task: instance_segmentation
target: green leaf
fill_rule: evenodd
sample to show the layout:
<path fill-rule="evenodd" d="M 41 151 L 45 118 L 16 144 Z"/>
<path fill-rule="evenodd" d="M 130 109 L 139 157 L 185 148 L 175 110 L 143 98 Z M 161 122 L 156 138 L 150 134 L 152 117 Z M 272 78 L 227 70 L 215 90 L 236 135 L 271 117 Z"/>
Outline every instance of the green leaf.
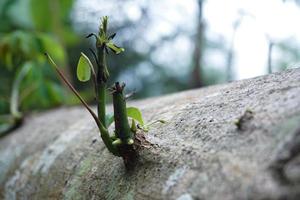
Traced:
<path fill-rule="evenodd" d="M 52 27 L 53 29 L 52 22 L 52 18 L 51 10 L 49 5 L 49 1 L 30 0 L 29 3 L 30 14 L 32 19 L 32 23 L 33 23 L 35 29 L 40 30 L 46 31 L 47 30 L 51 30 Z"/>
<path fill-rule="evenodd" d="M 54 60 L 61 66 L 65 66 L 66 56 L 63 47 L 56 38 L 47 34 L 42 33 L 38 33 L 37 36 L 38 39 L 41 45 L 41 47 L 40 51 L 45 52 L 46 52 L 53 57 Z"/>
<path fill-rule="evenodd" d="M 128 117 L 129 117 L 139 122 L 139 124 L 143 126 L 144 125 L 144 121 L 143 120 L 141 111 L 138 108 L 134 107 L 128 107 L 127 109 L 127 113 Z"/>
<path fill-rule="evenodd" d="M 5 66 L 3 67 L 7 67 L 10 71 L 13 67 L 12 53 L 8 51 L 5 55 Z"/>
<path fill-rule="evenodd" d="M 44 80 L 47 91 L 48 96 L 47 98 L 52 105 L 58 105 L 62 103 L 65 96 L 64 97 L 64 92 L 62 87 L 58 84 L 52 81 L 46 80 Z"/>
<path fill-rule="evenodd" d="M 118 54 L 124 51 L 125 51 L 125 49 L 117 46 L 113 43 L 111 42 L 109 42 L 106 44 L 108 48 L 109 47 L 114 53 Z"/>
<path fill-rule="evenodd" d="M 91 68 L 93 67 L 88 57 L 83 53 L 81 53 L 80 59 L 79 59 L 77 67 L 77 74 L 78 80 L 83 81 L 81 82 L 85 82 L 89 80 L 91 76 Z"/>

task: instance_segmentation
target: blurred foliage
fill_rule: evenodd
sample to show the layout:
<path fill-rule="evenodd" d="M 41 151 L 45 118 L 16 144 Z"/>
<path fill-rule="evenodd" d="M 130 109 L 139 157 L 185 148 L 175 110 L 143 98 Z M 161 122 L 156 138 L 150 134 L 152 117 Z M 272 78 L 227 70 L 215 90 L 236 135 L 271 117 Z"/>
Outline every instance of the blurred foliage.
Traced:
<path fill-rule="evenodd" d="M 92 87 L 90 83 L 83 85 L 76 79 L 76 67 L 81 51 L 88 55 L 94 63 L 93 57 L 89 50 L 95 39 L 83 39 L 87 34 L 99 31 L 95 23 L 101 16 L 115 13 L 111 16 L 110 33 L 118 32 L 118 44 L 125 48 L 125 53 L 118 55 L 109 55 L 108 63 L 111 77 L 109 85 L 112 85 L 114 81 L 125 81 L 129 91 L 136 90 L 135 98 L 159 95 L 191 88 L 191 81 L 196 60 L 192 58 L 194 49 L 198 44 L 204 56 L 200 62 L 203 85 L 208 85 L 225 82 L 227 77 L 234 76 L 234 71 L 231 72 L 225 68 L 234 64 L 235 54 L 234 45 L 227 45 L 226 38 L 222 39 L 218 36 L 211 35 L 205 28 L 209 27 L 208 20 L 204 19 L 203 43 L 201 45 L 196 42 L 197 32 L 197 18 L 193 21 L 189 21 L 179 26 L 174 26 L 168 34 L 158 36 L 151 32 L 151 27 L 161 24 L 173 25 L 168 23 L 158 23 L 157 10 L 157 2 L 153 1 L 111 0 L 112 1 L 95 0 L 99 10 L 90 11 L 93 9 L 81 5 L 75 14 L 73 8 L 75 0 L 0 0 L 0 114 L 9 113 L 10 100 L 14 81 L 23 67 L 30 64 L 32 66 L 20 84 L 19 104 L 22 111 L 50 108 L 64 103 L 77 102 L 76 98 L 65 91 L 63 85 L 46 61 L 43 53 L 48 52 L 63 70 L 69 79 L 87 101 L 92 102 L 93 98 Z M 289 63 L 299 61 L 299 45 L 290 40 L 285 40 L 276 44 L 274 60 L 275 65 L 286 67 Z M 209 54 L 221 55 L 225 62 L 214 62 Z M 187 39 L 188 50 L 185 46 L 186 54 L 179 55 L 180 49 Z M 80 0 L 85 5 L 91 5 L 89 1 Z M 160 55 L 168 59 L 160 61 Z M 177 58 L 185 58 L 184 64 Z M 79 38 L 74 30 L 82 34 Z M 235 39 L 233 34 L 231 43 L 233 44 Z M 133 12 L 127 8 L 135 8 Z M 138 17 L 132 17 L 136 13 Z"/>
<path fill-rule="evenodd" d="M 23 67 L 27 65 L 32 66 L 20 83 L 19 96 L 18 102 L 22 111 L 47 108 L 59 105 L 65 100 L 65 96 L 64 89 L 56 75 L 49 66 L 44 55 L 44 51 L 50 53 L 61 66 L 66 66 L 68 62 L 68 58 L 65 49 L 66 45 L 71 46 L 76 44 L 78 40 L 76 34 L 72 31 L 69 17 L 73 2 L 73 0 L 13 0 L 2 0 L 0 3 L 0 15 L 1 19 L 0 24 L 0 77 L 1 81 L 0 88 L 0 114 L 6 113 L 10 112 L 9 108 L 13 82 Z"/>
<path fill-rule="evenodd" d="M 277 53 L 276 63 L 278 63 L 276 71 L 281 71 L 288 68 L 299 67 L 300 53 L 299 48 L 300 44 L 296 42 L 294 38 L 288 38 L 276 44 L 275 45 L 275 53 Z"/>

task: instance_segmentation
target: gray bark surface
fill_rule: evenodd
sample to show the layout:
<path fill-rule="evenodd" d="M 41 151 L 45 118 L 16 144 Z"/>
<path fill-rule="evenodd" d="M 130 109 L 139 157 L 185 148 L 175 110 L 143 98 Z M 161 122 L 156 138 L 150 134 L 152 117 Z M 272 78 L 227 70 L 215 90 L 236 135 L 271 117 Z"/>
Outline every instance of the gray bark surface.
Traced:
<path fill-rule="evenodd" d="M 300 68 L 226 84 L 128 103 L 141 108 L 147 122 L 159 119 L 167 120 L 167 124 L 154 124 L 145 136 L 152 145 L 141 151 L 138 165 L 133 171 L 126 171 L 121 159 L 110 154 L 101 141 L 97 128 L 89 114 L 82 107 L 62 108 L 28 116 L 23 126 L 12 133 L 0 139 L 0 199 L 176 199 L 180 200 L 205 199 L 300 199 Z"/>

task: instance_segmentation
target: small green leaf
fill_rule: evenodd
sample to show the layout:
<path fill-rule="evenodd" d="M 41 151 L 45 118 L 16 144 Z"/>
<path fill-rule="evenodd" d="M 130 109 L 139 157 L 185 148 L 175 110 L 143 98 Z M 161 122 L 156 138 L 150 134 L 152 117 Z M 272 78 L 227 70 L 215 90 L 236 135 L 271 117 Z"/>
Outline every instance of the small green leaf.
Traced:
<path fill-rule="evenodd" d="M 77 76 L 78 80 L 83 81 L 81 82 L 85 82 L 89 80 L 91 76 L 91 68 L 93 67 L 88 57 L 83 53 L 81 53 L 80 59 L 79 59 L 77 67 Z"/>
<path fill-rule="evenodd" d="M 127 113 L 128 117 L 129 117 L 139 122 L 139 124 L 143 126 L 144 125 L 144 121 L 143 120 L 141 111 L 138 108 L 134 107 L 128 107 L 127 109 Z"/>
<path fill-rule="evenodd" d="M 114 53 L 118 54 L 124 51 L 125 51 L 125 49 L 117 46 L 113 43 L 111 42 L 109 42 L 106 44 L 108 48 L 109 47 Z"/>

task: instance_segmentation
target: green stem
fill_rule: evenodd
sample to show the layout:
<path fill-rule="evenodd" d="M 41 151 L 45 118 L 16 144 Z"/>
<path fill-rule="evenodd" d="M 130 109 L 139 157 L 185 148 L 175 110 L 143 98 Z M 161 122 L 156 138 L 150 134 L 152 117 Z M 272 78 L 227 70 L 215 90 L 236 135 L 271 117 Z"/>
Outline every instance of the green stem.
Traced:
<path fill-rule="evenodd" d="M 113 141 L 109 134 L 108 130 L 106 128 L 100 129 L 100 128 L 99 126 L 100 134 L 100 135 L 105 145 L 112 154 L 116 156 L 120 156 L 119 152 L 116 146 L 114 144 L 113 146 Z"/>
<path fill-rule="evenodd" d="M 22 115 L 18 109 L 19 103 L 19 90 L 21 83 L 21 82 L 29 71 L 31 68 L 33 66 L 28 63 L 26 63 L 21 69 L 17 75 L 16 78 L 13 83 L 11 98 L 10 103 L 10 111 L 13 117 L 14 117 L 17 119 L 21 118 L 22 116 Z"/>
<path fill-rule="evenodd" d="M 105 118 L 106 114 L 106 82 L 109 76 L 107 71 L 106 60 L 105 50 L 104 46 L 100 46 L 102 47 L 97 48 L 98 58 L 99 63 L 98 63 L 97 82 L 97 95 L 98 117 L 99 119 L 106 128 Z"/>
<path fill-rule="evenodd" d="M 106 101 L 106 84 L 104 83 L 99 83 L 101 84 L 97 84 L 97 101 L 98 117 L 99 119 L 105 127 L 107 126 L 105 121 L 106 111 L 106 105 L 105 107 Z"/>
<path fill-rule="evenodd" d="M 97 103 L 98 119 L 104 127 L 103 131 L 100 128 L 101 137 L 106 146 L 110 152 L 114 154 L 116 156 L 120 156 L 117 148 L 114 144 L 113 146 L 113 141 L 109 134 L 108 130 L 105 128 L 107 127 L 105 118 L 106 114 L 106 82 L 108 78 L 108 74 L 106 64 L 106 60 L 105 49 L 103 45 L 102 47 L 98 48 L 97 47 L 98 59 L 99 62 L 97 62 L 98 67 L 97 78 L 96 88 L 97 96 Z"/>
<path fill-rule="evenodd" d="M 115 129 L 117 137 L 119 138 L 126 143 L 127 143 L 129 139 L 133 139 L 133 134 L 131 130 L 128 122 L 128 118 L 126 108 L 126 101 L 123 92 L 125 85 L 121 85 L 117 82 L 114 87 L 113 96 L 114 117 L 115 123 Z"/>
<path fill-rule="evenodd" d="M 106 52 L 104 44 L 103 45 L 97 48 L 98 59 L 99 63 L 98 70 L 97 79 L 98 83 L 100 82 L 104 82 L 106 83 L 109 77 L 109 74 L 107 66 L 106 56 Z"/>

